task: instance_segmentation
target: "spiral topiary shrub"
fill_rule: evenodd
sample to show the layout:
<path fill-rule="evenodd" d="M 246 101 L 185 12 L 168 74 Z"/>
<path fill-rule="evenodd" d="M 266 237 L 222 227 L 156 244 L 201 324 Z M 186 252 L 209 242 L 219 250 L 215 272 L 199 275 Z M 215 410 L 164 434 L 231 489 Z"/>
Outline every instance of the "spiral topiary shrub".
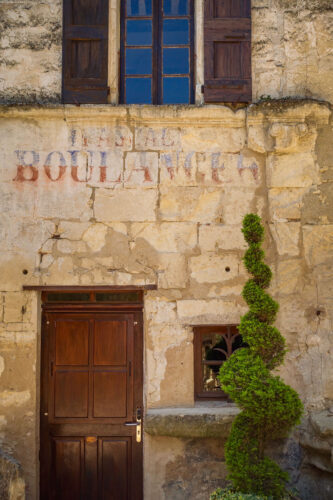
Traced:
<path fill-rule="evenodd" d="M 270 371 L 282 363 L 286 352 L 284 339 L 278 329 L 271 325 L 275 320 L 278 309 L 278 305 L 265 290 L 269 286 L 272 274 L 270 268 L 263 262 L 264 253 L 261 247 L 264 236 L 264 229 L 258 216 L 253 214 L 249 214 L 244 217 L 242 230 L 249 247 L 244 256 L 244 263 L 252 278 L 248 280 L 243 289 L 243 296 L 249 307 L 249 312 L 241 318 L 239 331 L 248 347 L 237 350 L 222 366 L 219 375 L 222 388 L 243 411 L 235 419 L 226 447 L 226 461 L 229 472 L 229 477 L 236 491 L 277 499 L 286 497 L 286 482 L 289 476 L 278 465 L 264 454 L 267 440 L 286 437 L 294 425 L 299 423 L 302 412 L 302 404 L 296 392 L 282 381 L 280 377 L 272 375 Z"/>

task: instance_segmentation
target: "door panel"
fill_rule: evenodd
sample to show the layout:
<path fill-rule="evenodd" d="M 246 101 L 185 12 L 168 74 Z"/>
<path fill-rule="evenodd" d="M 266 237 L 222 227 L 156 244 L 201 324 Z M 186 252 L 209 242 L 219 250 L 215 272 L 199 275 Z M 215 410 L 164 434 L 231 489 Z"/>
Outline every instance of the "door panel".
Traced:
<path fill-rule="evenodd" d="M 89 375 L 87 371 L 56 371 L 54 378 L 55 395 L 54 412 L 55 418 L 79 418 L 88 417 L 88 379 Z"/>
<path fill-rule="evenodd" d="M 127 414 L 126 396 L 127 390 L 127 374 L 124 369 L 123 371 L 95 372 L 94 375 L 94 398 L 93 417 L 121 417 L 125 418 Z M 107 394 L 107 398 L 104 396 Z"/>
<path fill-rule="evenodd" d="M 104 494 L 103 499 L 122 500 L 126 500 L 128 497 L 128 476 L 130 471 L 128 466 L 130 450 L 130 443 L 128 439 L 110 439 L 107 438 L 99 440 L 100 455 L 101 473 L 102 488 Z"/>
<path fill-rule="evenodd" d="M 43 314 L 42 353 L 41 436 L 41 499 L 101 500 L 142 500 L 142 443 L 136 442 L 136 426 L 125 426 L 125 422 L 135 422 L 136 408 L 142 408 L 142 312 L 133 311 L 119 312 L 108 309 L 96 311 L 82 310 L 82 303 L 79 310 L 68 310 L 54 312 L 46 307 Z"/>
<path fill-rule="evenodd" d="M 88 344 L 89 338 L 89 322 L 80 320 L 58 320 L 55 325 L 56 329 L 55 334 L 56 365 L 88 365 L 89 360 L 88 357 L 89 348 Z"/>
<path fill-rule="evenodd" d="M 94 341 L 94 365 L 110 365 L 121 366 L 126 365 L 126 346 L 127 342 L 126 327 L 126 321 L 113 321 L 99 320 L 95 322 Z"/>

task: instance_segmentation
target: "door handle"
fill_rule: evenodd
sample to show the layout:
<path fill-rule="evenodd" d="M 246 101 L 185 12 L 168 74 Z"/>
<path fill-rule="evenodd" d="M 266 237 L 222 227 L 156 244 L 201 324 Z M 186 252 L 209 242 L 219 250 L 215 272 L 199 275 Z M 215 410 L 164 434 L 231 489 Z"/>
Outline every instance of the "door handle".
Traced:
<path fill-rule="evenodd" d="M 136 427 L 136 442 L 140 443 L 142 439 L 142 421 L 141 408 L 137 408 L 136 411 L 136 421 L 134 422 L 125 422 L 124 426 Z"/>

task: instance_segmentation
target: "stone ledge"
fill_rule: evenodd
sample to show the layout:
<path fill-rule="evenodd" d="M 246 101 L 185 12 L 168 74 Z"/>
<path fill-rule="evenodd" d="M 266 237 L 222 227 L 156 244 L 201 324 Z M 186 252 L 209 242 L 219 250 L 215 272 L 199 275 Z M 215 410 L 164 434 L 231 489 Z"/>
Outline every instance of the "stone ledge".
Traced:
<path fill-rule="evenodd" d="M 144 423 L 144 431 L 148 434 L 154 436 L 164 436 L 186 438 L 212 438 L 227 439 L 234 419 L 240 411 L 235 405 L 229 404 L 225 404 L 222 406 L 199 406 L 191 408 L 167 408 L 151 409 L 147 411 Z"/>

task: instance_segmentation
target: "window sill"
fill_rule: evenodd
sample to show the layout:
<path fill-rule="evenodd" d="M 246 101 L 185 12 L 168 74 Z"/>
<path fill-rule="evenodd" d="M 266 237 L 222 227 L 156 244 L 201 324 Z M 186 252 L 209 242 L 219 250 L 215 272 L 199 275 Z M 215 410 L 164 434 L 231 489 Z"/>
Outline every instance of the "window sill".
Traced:
<path fill-rule="evenodd" d="M 228 437 L 233 421 L 240 411 L 235 404 L 221 402 L 197 403 L 196 406 L 191 408 L 165 408 L 149 409 L 145 416 L 144 425 L 144 429 L 146 433 L 152 436 L 162 436 L 186 438 L 215 438 L 224 439 Z"/>

